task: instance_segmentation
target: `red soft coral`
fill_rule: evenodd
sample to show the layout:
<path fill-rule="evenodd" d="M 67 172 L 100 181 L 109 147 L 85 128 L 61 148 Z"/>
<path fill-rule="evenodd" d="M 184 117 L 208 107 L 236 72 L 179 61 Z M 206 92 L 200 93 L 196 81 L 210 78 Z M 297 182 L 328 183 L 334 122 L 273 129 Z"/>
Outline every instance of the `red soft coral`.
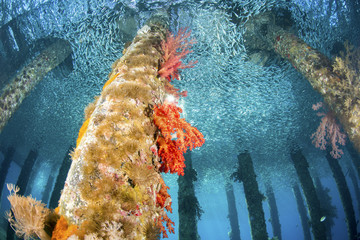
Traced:
<path fill-rule="evenodd" d="M 169 232 L 172 233 L 174 233 L 174 228 L 171 226 L 176 224 L 175 223 L 171 221 L 171 220 L 165 213 L 161 216 L 157 216 L 159 217 L 155 220 L 156 224 L 160 230 L 160 231 L 163 235 L 163 238 L 168 238 L 168 237 L 166 230 L 164 225 L 163 227 L 163 223 L 166 223 L 166 227 L 167 227 Z"/>
<path fill-rule="evenodd" d="M 175 138 L 176 145 L 182 152 L 186 152 L 188 147 L 192 150 L 192 149 L 196 147 L 200 147 L 205 141 L 202 134 L 198 129 L 194 127 L 184 119 L 180 118 L 180 113 L 182 113 L 182 109 L 174 104 L 166 102 L 160 106 L 155 106 L 154 111 L 154 122 L 156 126 L 160 129 L 162 134 L 166 139 L 171 140 Z"/>
<path fill-rule="evenodd" d="M 169 189 L 170 189 L 165 183 L 163 179 L 161 178 L 160 177 L 160 182 L 161 186 L 160 190 L 157 194 L 156 199 L 157 205 L 161 207 L 161 208 L 165 208 L 168 211 L 172 213 L 171 202 L 170 194 L 166 191 Z"/>
<path fill-rule="evenodd" d="M 162 41 L 161 46 L 164 53 L 163 56 L 163 62 L 160 67 L 159 74 L 162 77 L 166 78 L 169 82 L 173 79 L 179 80 L 179 69 L 192 68 L 198 61 L 191 61 L 187 64 L 182 63 L 181 59 L 185 57 L 185 56 L 193 51 L 190 50 L 195 41 L 194 39 L 189 40 L 190 35 L 192 31 L 187 31 L 187 28 L 180 28 L 176 36 L 169 32 L 167 34 L 166 41 Z"/>
<path fill-rule="evenodd" d="M 157 206 L 164 208 L 168 211 L 172 213 L 171 202 L 170 194 L 166 191 L 171 188 L 167 186 L 162 178 L 160 178 L 161 189 L 160 190 L 157 194 L 156 198 Z M 170 233 L 174 233 L 174 229 L 171 225 L 175 225 L 166 214 L 164 210 L 162 210 L 162 215 L 160 216 L 156 219 L 156 223 L 159 228 L 161 233 L 163 234 L 163 238 L 167 238 L 168 237 L 165 226 L 162 224 L 166 223 L 165 224 L 169 232 Z"/>
<path fill-rule="evenodd" d="M 179 92 L 180 89 L 175 88 L 173 85 L 168 82 L 165 82 L 164 88 L 165 86 L 165 91 L 169 94 L 173 95 L 177 101 L 180 97 L 181 96 L 186 97 L 187 95 L 187 91 L 183 91 Z"/>
<path fill-rule="evenodd" d="M 170 171 L 172 173 L 176 172 L 180 175 L 184 175 L 184 166 L 185 168 L 183 153 L 185 153 L 189 147 L 191 151 L 194 147 L 200 147 L 205 141 L 201 132 L 183 119 L 179 117 L 182 109 L 171 103 L 166 102 L 160 106 L 155 106 L 154 111 L 154 123 L 160 130 L 163 137 L 159 137 L 157 141 L 159 148 L 159 156 L 161 157 L 162 163 L 160 170 L 164 172 Z"/>
<path fill-rule="evenodd" d="M 178 175 L 184 175 L 185 161 L 185 159 L 182 151 L 178 149 L 174 140 L 164 139 L 164 138 L 160 136 L 157 141 L 158 145 L 159 145 L 159 149 L 158 153 L 161 158 L 162 161 L 161 166 L 159 170 L 166 173 L 170 171 L 170 173 L 178 173 Z"/>

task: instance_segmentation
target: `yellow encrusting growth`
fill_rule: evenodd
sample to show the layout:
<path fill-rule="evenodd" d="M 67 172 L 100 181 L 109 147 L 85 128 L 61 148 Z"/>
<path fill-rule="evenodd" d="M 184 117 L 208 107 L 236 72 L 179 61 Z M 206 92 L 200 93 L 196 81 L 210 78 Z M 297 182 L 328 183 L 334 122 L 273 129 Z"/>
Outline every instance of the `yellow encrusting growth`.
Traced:
<path fill-rule="evenodd" d="M 76 143 L 76 146 L 78 146 L 80 142 L 86 131 L 87 130 L 90 119 L 89 117 L 88 120 L 87 118 L 80 129 Z"/>
<path fill-rule="evenodd" d="M 117 76 L 119 76 L 119 73 L 115 74 L 113 74 L 108 81 L 104 84 L 103 89 L 104 90 L 110 83 L 114 81 Z"/>

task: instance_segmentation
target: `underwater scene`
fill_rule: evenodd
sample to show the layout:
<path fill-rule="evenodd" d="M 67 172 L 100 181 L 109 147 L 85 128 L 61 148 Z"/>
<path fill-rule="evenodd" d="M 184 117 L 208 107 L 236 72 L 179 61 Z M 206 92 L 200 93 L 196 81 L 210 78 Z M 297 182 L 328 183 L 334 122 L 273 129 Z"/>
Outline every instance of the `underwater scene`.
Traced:
<path fill-rule="evenodd" d="M 55 240 L 76 239 L 143 240 L 164 239 L 195 240 L 360 240 L 360 1 L 356 0 L 24 0 L 1 0 L 0 9 L 0 174 L 1 199 L 0 240 L 28 239 Z"/>

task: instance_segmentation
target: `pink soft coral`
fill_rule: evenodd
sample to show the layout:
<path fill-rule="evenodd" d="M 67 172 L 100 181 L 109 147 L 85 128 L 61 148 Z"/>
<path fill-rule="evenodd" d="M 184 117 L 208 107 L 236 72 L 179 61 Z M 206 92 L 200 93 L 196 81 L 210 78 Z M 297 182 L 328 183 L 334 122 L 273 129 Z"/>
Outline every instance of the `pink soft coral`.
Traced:
<path fill-rule="evenodd" d="M 187 28 L 180 28 L 176 36 L 169 32 L 167 34 L 166 41 L 161 42 L 161 46 L 164 53 L 163 56 L 163 61 L 158 72 L 160 76 L 166 78 L 169 82 L 173 79 L 179 80 L 179 69 L 192 68 L 198 61 L 191 61 L 187 64 L 182 63 L 181 59 L 185 57 L 185 56 L 193 51 L 190 50 L 195 41 L 194 39 L 189 40 L 190 35 L 192 31 L 187 31 Z"/>
<path fill-rule="evenodd" d="M 322 150 L 326 150 L 326 145 L 331 143 L 332 150 L 330 153 L 333 158 L 338 159 L 343 155 L 343 151 L 339 148 L 338 144 L 344 146 L 345 144 L 346 135 L 340 131 L 340 127 L 331 111 L 326 112 L 328 113 L 318 112 L 317 115 L 321 117 L 321 122 L 316 132 L 311 135 L 312 143 L 318 148 Z M 312 108 L 316 111 L 323 107 L 323 103 L 322 102 L 314 104 Z"/>

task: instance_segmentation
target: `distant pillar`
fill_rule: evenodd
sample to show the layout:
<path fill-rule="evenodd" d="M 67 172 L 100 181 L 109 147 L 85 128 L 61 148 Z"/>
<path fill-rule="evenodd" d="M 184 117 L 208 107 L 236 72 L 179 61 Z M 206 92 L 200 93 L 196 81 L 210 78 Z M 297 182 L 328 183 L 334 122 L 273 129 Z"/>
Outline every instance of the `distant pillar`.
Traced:
<path fill-rule="evenodd" d="M 58 202 L 60 198 L 61 194 L 61 190 L 62 190 L 66 180 L 67 174 L 70 168 L 72 162 L 71 159 L 70 154 L 73 148 L 74 147 L 70 146 L 65 156 L 64 157 L 56 179 L 54 187 L 51 194 L 49 204 L 49 208 L 54 209 L 58 206 Z"/>
<path fill-rule="evenodd" d="M 55 170 L 56 169 L 54 165 L 53 166 L 50 173 L 47 182 L 46 180 L 46 184 L 45 188 L 42 193 L 42 197 L 41 201 L 44 203 L 48 203 L 51 191 L 52 191 L 53 184 L 55 179 L 53 173 Z"/>
<path fill-rule="evenodd" d="M 38 155 L 37 151 L 31 150 L 28 155 L 21 169 L 20 174 L 17 181 L 16 186 L 18 186 L 20 189 L 21 190 L 17 193 L 20 195 L 24 195 L 33 169 L 34 164 L 38 156 Z"/>
<path fill-rule="evenodd" d="M 326 157 L 326 158 L 332 171 L 340 196 L 344 210 L 345 213 L 347 226 L 348 230 L 348 234 L 349 240 L 353 240 L 355 236 L 356 238 L 357 232 L 357 225 L 351 197 L 345 178 L 345 177 L 337 160 L 332 157 L 328 151 Z"/>
<path fill-rule="evenodd" d="M 197 174 L 192 165 L 191 152 L 185 154 L 186 163 L 186 167 L 184 171 L 184 176 L 179 175 L 178 182 L 179 187 L 178 194 L 178 201 L 179 209 L 178 207 L 179 219 L 179 240 L 186 240 L 190 239 L 193 240 L 200 239 L 197 230 L 197 220 L 200 219 L 202 211 L 199 203 L 196 196 L 193 182 L 197 181 Z"/>
<path fill-rule="evenodd" d="M 64 40 L 58 40 L 46 49 L 43 51 L 26 66 L 19 71 L 16 76 L 12 79 L 8 85 L 4 87 L 0 96 L 0 133 L 3 128 L 16 110 L 20 105 L 25 98 L 36 85 L 45 77 L 47 73 L 53 69 L 66 59 L 72 52 L 70 44 Z"/>
<path fill-rule="evenodd" d="M 313 235 L 315 240 L 326 240 L 326 231 L 325 226 L 320 220 L 323 215 L 321 211 L 320 204 L 319 200 L 316 193 L 315 187 L 308 169 L 309 167 L 308 163 L 303 155 L 300 150 L 292 150 L 291 153 L 291 157 L 303 190 L 307 204 L 309 213 L 310 215 L 312 230 Z"/>
<path fill-rule="evenodd" d="M 4 155 L 4 159 L 1 164 L 0 171 L 0 200 L 1 198 L 1 193 L 5 183 L 6 177 L 8 173 L 8 171 L 10 167 L 11 161 L 12 163 L 14 152 L 15 154 L 15 150 L 13 147 L 9 147 L 6 151 Z"/>
<path fill-rule="evenodd" d="M 267 183 L 266 186 L 266 193 L 268 201 L 270 211 L 272 230 L 273 228 L 273 233 L 274 237 L 276 237 L 280 240 L 282 239 L 281 232 L 281 225 L 280 223 L 278 210 L 274 193 L 270 183 Z"/>
<path fill-rule="evenodd" d="M 329 189 L 324 187 L 321 182 L 318 176 L 314 178 L 316 189 L 317 195 L 319 199 L 322 211 L 323 216 L 326 217 L 323 222 L 324 222 L 326 229 L 327 236 L 327 240 L 331 240 L 332 239 L 332 235 L 331 230 L 334 225 L 334 220 L 337 216 L 336 211 L 336 207 L 331 204 L 331 197 L 329 193 Z"/>
<path fill-rule="evenodd" d="M 38 156 L 38 155 L 37 151 L 31 150 L 25 160 L 20 172 L 16 185 L 21 189 L 18 192 L 19 195 L 24 195 L 32 172 L 32 169 L 36 160 Z M 12 229 L 9 223 L 8 222 L 7 235 L 7 240 L 14 239 L 15 232 Z"/>
<path fill-rule="evenodd" d="M 230 182 L 227 182 L 225 186 L 226 193 L 228 206 L 228 217 L 230 222 L 231 230 L 230 236 L 230 240 L 240 240 L 240 231 L 238 219 L 238 214 L 236 206 L 235 197 L 234 193 L 233 186 Z"/>
<path fill-rule="evenodd" d="M 256 175 L 254 169 L 252 160 L 250 155 L 247 151 L 238 155 L 239 163 L 238 168 L 232 176 L 234 180 L 243 183 L 246 200 L 249 214 L 249 218 L 250 222 L 252 239 L 257 240 L 268 240 L 268 235 L 266 230 L 266 226 L 262 202 L 265 198 L 263 194 L 260 193 L 257 181 L 256 180 Z"/>
<path fill-rule="evenodd" d="M 354 149 L 353 145 L 348 143 L 347 145 L 346 143 L 346 147 L 351 157 L 352 162 L 355 167 L 358 177 L 359 179 L 360 177 L 360 156 L 358 152 Z"/>
<path fill-rule="evenodd" d="M 360 212 L 360 190 L 359 186 L 358 179 L 354 170 L 352 167 L 349 167 L 349 176 L 353 184 L 354 188 L 355 195 L 357 200 L 358 206 L 358 212 Z"/>
<path fill-rule="evenodd" d="M 304 240 L 311 240 L 311 236 L 309 223 L 309 219 L 308 219 L 306 207 L 304 203 L 299 186 L 296 184 L 294 184 L 292 189 L 294 194 L 297 205 L 297 207 L 299 214 L 302 226 L 304 236 Z"/>

